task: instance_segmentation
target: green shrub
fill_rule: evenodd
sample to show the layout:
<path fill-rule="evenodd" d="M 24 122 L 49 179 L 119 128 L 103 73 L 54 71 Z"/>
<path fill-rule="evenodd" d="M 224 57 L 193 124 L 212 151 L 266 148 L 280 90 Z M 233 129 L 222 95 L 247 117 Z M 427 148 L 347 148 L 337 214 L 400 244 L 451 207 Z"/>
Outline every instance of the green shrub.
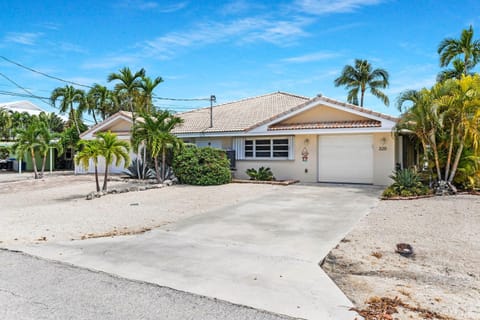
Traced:
<path fill-rule="evenodd" d="M 266 168 L 262 166 L 257 170 L 253 168 L 245 170 L 247 174 L 250 178 L 250 180 L 265 181 L 270 181 L 275 180 L 275 178 L 270 168 Z"/>
<path fill-rule="evenodd" d="M 195 185 L 217 185 L 229 183 L 231 180 L 230 163 L 226 155 L 225 151 L 209 147 L 186 146 L 186 147 L 176 153 L 173 160 L 173 170 L 180 183 Z"/>
<path fill-rule="evenodd" d="M 394 182 L 387 188 L 383 191 L 383 197 L 387 198 L 400 196 L 401 197 L 406 197 L 426 195 L 430 193 L 430 189 L 422 183 L 422 179 L 416 170 L 412 169 L 403 169 L 395 172 L 390 177 Z"/>

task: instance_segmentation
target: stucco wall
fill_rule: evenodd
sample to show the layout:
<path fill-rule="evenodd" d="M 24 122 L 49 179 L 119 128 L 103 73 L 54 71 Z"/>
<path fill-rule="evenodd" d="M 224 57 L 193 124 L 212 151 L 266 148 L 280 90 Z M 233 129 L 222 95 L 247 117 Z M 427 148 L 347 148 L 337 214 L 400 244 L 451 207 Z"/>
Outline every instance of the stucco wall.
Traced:
<path fill-rule="evenodd" d="M 289 179 L 296 179 L 302 182 L 307 182 L 314 183 L 318 181 L 318 135 L 297 135 L 294 139 L 294 150 L 295 160 L 237 160 L 236 164 L 237 170 L 234 175 L 236 178 L 245 179 L 250 178 L 245 173 L 247 169 L 252 168 L 257 169 L 262 166 L 270 168 L 276 178 L 280 180 Z M 394 139 L 390 133 L 375 133 L 373 136 L 373 184 L 378 185 L 387 185 L 391 183 L 391 179 L 389 177 L 392 173 L 395 167 L 395 146 Z M 308 157 L 307 161 L 303 161 L 302 156 L 302 152 L 305 147 L 308 152 Z"/>
<path fill-rule="evenodd" d="M 287 119 L 282 122 L 282 124 L 303 123 L 315 122 L 320 121 L 335 121 L 358 120 L 362 120 L 367 119 L 357 115 L 332 108 L 324 106 L 319 106 L 303 112 L 302 113 Z"/>
<path fill-rule="evenodd" d="M 235 178 L 246 179 L 250 178 L 245 173 L 247 169 L 252 168 L 257 169 L 262 166 L 270 168 L 277 180 L 297 179 L 303 182 L 317 182 L 317 135 L 299 135 L 295 136 L 293 145 L 294 149 L 294 160 L 237 160 L 236 164 L 237 170 L 235 173 Z M 305 148 L 308 153 L 308 159 L 305 161 L 302 160 L 302 152 Z"/>

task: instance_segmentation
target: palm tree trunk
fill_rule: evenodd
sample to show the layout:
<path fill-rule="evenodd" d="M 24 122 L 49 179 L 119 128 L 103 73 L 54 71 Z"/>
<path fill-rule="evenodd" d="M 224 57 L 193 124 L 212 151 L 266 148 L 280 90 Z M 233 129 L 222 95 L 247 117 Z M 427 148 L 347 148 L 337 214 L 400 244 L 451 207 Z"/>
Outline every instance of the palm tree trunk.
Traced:
<path fill-rule="evenodd" d="M 34 179 L 38 179 L 39 178 L 38 173 L 37 167 L 36 164 L 35 153 L 33 149 L 30 150 L 32 161 L 34 173 Z M 19 165 L 21 166 L 22 164 L 20 161 Z"/>
<path fill-rule="evenodd" d="M 147 165 L 146 164 L 146 146 L 144 141 L 143 146 L 143 177 L 146 178 Z"/>
<path fill-rule="evenodd" d="M 448 179 L 450 171 L 452 154 L 453 154 L 454 136 L 454 125 L 452 122 L 450 133 L 450 137 L 449 148 L 445 170 L 445 179 Z"/>
<path fill-rule="evenodd" d="M 162 172 L 161 176 L 162 178 L 162 182 L 165 178 L 165 174 L 166 158 L 166 148 L 164 148 L 166 147 L 162 148 Z"/>
<path fill-rule="evenodd" d="M 44 175 L 45 168 L 47 155 L 47 152 L 43 154 L 42 163 L 41 171 L 40 173 L 40 177 L 43 177 Z"/>
<path fill-rule="evenodd" d="M 438 150 L 436 140 L 436 132 L 434 131 L 432 135 L 432 147 L 434 155 L 434 159 L 437 173 L 438 179 L 436 180 L 442 180 L 441 170 L 440 166 Z"/>
<path fill-rule="evenodd" d="M 93 109 L 92 114 L 95 124 L 98 124 L 95 114 L 95 112 Z"/>
<path fill-rule="evenodd" d="M 109 160 L 108 162 L 106 158 L 105 160 L 105 168 L 104 181 L 102 189 L 102 191 L 106 192 L 107 190 L 107 186 L 108 172 Z"/>
<path fill-rule="evenodd" d="M 464 147 L 465 137 L 461 142 L 458 149 L 457 150 L 454 162 L 452 166 L 452 170 L 451 171 L 450 176 L 448 179 L 448 183 L 450 183 L 451 184 L 456 174 L 456 173 L 458 166 L 463 150 Z"/>
<path fill-rule="evenodd" d="M 361 90 L 361 98 L 360 107 L 363 107 L 364 101 L 365 90 L 363 87 Z"/>
<path fill-rule="evenodd" d="M 158 156 L 155 156 L 154 159 L 155 172 L 156 174 L 157 183 L 160 183 L 161 182 L 161 178 L 158 166 Z"/>
<path fill-rule="evenodd" d="M 79 136 L 80 136 L 81 133 L 79 128 L 77 118 L 75 109 L 73 107 L 73 103 L 71 106 L 71 111 L 73 120 Z"/>
<path fill-rule="evenodd" d="M 94 170 L 96 186 L 96 191 L 99 192 L 100 190 L 99 180 L 98 173 L 98 168 L 96 162 L 94 165 Z"/>

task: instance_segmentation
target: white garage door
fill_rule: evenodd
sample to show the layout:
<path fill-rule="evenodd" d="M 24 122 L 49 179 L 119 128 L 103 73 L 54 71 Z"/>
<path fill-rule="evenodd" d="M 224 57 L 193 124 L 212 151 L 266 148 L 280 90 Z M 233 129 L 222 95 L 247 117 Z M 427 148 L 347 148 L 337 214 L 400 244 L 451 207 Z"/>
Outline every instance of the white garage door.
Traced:
<path fill-rule="evenodd" d="M 319 138 L 319 169 L 318 173 L 320 182 L 334 182 L 357 183 L 373 183 L 373 139 L 372 135 L 321 135 Z"/>

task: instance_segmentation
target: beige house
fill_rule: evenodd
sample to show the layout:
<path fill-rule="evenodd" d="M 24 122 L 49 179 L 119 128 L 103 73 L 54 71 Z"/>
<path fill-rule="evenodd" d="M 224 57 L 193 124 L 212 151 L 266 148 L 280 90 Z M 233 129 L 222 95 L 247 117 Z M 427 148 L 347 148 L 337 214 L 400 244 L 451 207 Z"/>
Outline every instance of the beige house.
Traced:
<path fill-rule="evenodd" d="M 184 120 L 183 124 L 174 129 L 174 133 L 185 141 L 201 146 L 207 146 L 235 151 L 235 174 L 236 178 L 248 178 L 245 172 L 249 168 L 270 167 L 277 179 L 296 179 L 307 182 L 361 183 L 365 184 L 386 185 L 390 183 L 389 176 L 394 170 L 397 164 L 402 165 L 403 155 L 401 139 L 393 136 L 392 129 L 396 125 L 397 118 L 321 96 L 312 99 L 281 92 L 277 92 L 261 96 L 178 114 Z M 130 140 L 131 117 L 128 112 L 119 112 L 82 135 L 84 139 L 93 139 L 95 132 L 110 130 L 123 139 Z M 110 168 L 118 172 L 122 168 Z"/>

